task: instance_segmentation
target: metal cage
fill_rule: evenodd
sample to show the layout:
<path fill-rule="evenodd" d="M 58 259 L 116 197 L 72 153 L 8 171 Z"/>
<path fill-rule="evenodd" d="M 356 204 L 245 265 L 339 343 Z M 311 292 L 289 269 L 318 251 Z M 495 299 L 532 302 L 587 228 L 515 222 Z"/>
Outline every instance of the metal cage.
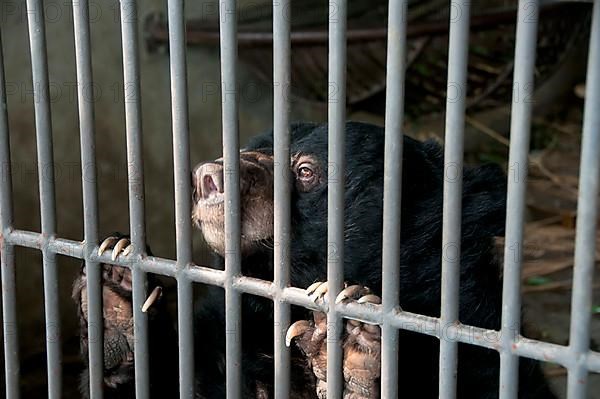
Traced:
<path fill-rule="evenodd" d="M 400 202 L 403 110 L 406 39 L 406 0 L 390 0 L 388 38 L 383 247 L 383 305 L 334 304 L 343 283 L 343 180 L 330 180 L 328 195 L 328 257 L 329 305 L 315 305 L 300 288 L 289 287 L 290 195 L 284 173 L 275 173 L 275 281 L 264 281 L 243 276 L 240 267 L 240 233 L 238 103 L 235 85 L 237 72 L 236 0 L 220 0 L 220 29 L 226 210 L 226 264 L 224 272 L 192 264 L 190 210 L 191 206 L 184 8 L 183 0 L 168 0 L 168 7 L 177 251 L 176 260 L 145 255 L 145 229 L 143 189 L 137 13 L 135 0 L 120 0 L 124 83 L 131 91 L 125 101 L 131 238 L 135 251 L 126 259 L 111 260 L 109 254 L 98 256 L 98 210 L 94 146 L 94 108 L 82 90 L 92 83 L 88 0 L 73 1 L 80 127 L 84 220 L 84 241 L 67 240 L 56 236 L 54 177 L 45 170 L 53 166 L 46 41 L 42 0 L 27 0 L 31 59 L 36 92 L 35 117 L 41 212 L 41 233 L 13 229 L 8 120 L 3 62 L 0 55 L 0 157 L 4 170 L 0 184 L 2 287 L 6 398 L 19 398 L 19 369 L 14 246 L 39 249 L 43 256 L 49 398 L 61 398 L 61 367 L 60 342 L 48 338 L 59 328 L 56 255 L 62 255 L 85 260 L 88 272 L 89 328 L 102 325 L 100 262 L 128 267 L 133 270 L 133 300 L 136 337 L 135 366 L 136 398 L 149 397 L 147 319 L 140 307 L 146 295 L 146 272 L 174 277 L 177 282 L 180 398 L 194 398 L 194 354 L 192 311 L 192 290 L 194 281 L 223 287 L 226 297 L 226 332 L 239 332 L 241 294 L 259 295 L 274 301 L 276 398 L 289 397 L 289 350 L 285 345 L 285 332 L 290 323 L 291 304 L 327 312 L 328 323 L 339 332 L 342 318 L 352 318 L 382 326 L 381 397 L 398 398 L 398 330 L 403 329 L 433 336 L 440 340 L 440 398 L 456 398 L 457 343 L 473 344 L 500 352 L 500 398 L 517 398 L 519 356 L 558 363 L 568 369 L 568 397 L 584 399 L 588 372 L 600 373 L 600 353 L 590 350 L 590 326 L 600 163 L 600 2 L 594 1 L 588 64 L 580 174 L 570 338 L 566 347 L 520 336 L 520 287 L 521 255 L 514 256 L 510 248 L 522 244 L 531 112 L 531 102 L 523 101 L 533 86 L 539 0 L 519 0 L 509 163 L 518 178 L 509 176 L 501 331 L 491 331 L 461 324 L 458 319 L 459 262 L 445 256 L 442 266 L 442 306 L 440 319 L 402 311 L 398 303 L 399 293 Z M 445 167 L 462 170 L 465 115 L 465 88 L 469 27 L 469 2 L 451 1 L 448 84 L 446 116 Z M 329 161 L 344 169 L 344 152 L 346 36 L 346 0 L 329 0 L 329 84 L 335 86 L 329 99 Z M 290 36 L 289 0 L 273 2 L 274 102 L 274 164 L 285 168 L 289 160 Z M 460 235 L 462 178 L 460 173 L 444 182 L 443 245 L 457 247 Z M 226 333 L 226 385 L 228 398 L 240 398 L 240 341 L 234 333 Z M 102 398 L 103 349 L 101 336 L 89 345 L 90 392 L 93 398 Z M 341 346 L 329 339 L 327 384 L 330 398 L 341 397 Z"/>

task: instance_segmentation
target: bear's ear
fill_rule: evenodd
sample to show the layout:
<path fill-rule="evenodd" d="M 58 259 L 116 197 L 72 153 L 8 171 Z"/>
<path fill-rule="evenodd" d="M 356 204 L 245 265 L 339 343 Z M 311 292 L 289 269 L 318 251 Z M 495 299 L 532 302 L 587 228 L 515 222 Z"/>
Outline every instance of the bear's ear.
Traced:
<path fill-rule="evenodd" d="M 273 131 L 268 131 L 259 135 L 252 137 L 242 151 L 256 151 L 265 152 L 269 151 L 272 152 L 273 146 Z"/>

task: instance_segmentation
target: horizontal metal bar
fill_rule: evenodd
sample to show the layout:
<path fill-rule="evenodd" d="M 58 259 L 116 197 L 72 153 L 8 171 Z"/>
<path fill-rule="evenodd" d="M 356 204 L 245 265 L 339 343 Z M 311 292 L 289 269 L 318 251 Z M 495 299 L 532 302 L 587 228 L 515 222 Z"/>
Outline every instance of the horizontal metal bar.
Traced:
<path fill-rule="evenodd" d="M 439 338 L 443 334 L 462 343 L 470 344 L 502 352 L 501 337 L 500 332 L 461 324 L 450 326 L 440 331 L 440 322 L 438 318 L 397 310 L 383 314 L 380 306 L 349 303 L 336 305 L 336 311 L 342 317 L 380 325 L 386 323 L 399 329 L 423 334 Z M 178 272 L 175 261 L 157 257 L 118 258 L 113 261 L 108 253 L 96 256 L 96 247 L 90 261 L 129 267 L 133 261 L 144 271 L 176 278 L 179 273 L 184 273 L 187 278 L 200 283 L 223 287 L 225 279 L 224 271 L 195 265 Z M 555 363 L 568 367 L 573 360 L 568 347 L 522 337 L 517 337 L 509 352 L 515 355 Z M 240 293 L 259 296 L 271 299 L 275 297 L 276 288 L 272 282 L 253 278 L 239 276 L 233 280 L 232 288 Z M 328 305 L 321 303 L 314 303 L 306 294 L 304 289 L 293 287 L 283 289 L 280 297 L 283 302 L 309 309 L 328 312 Z M 14 229 L 5 233 L 4 238 L 6 244 L 41 250 L 40 238 L 42 234 Z M 67 256 L 83 259 L 83 243 L 65 239 L 51 239 L 46 243 L 48 251 Z M 590 351 L 586 355 L 587 367 L 590 372 L 600 373 L 600 352 Z"/>
<path fill-rule="evenodd" d="M 40 250 L 47 248 L 48 251 L 61 255 L 80 259 L 84 259 L 84 245 L 80 242 L 66 239 L 54 238 L 44 239 L 44 237 L 41 233 L 19 230 L 12 230 L 6 233 L 5 231 L 4 239 L 11 244 L 24 247 Z"/>
<path fill-rule="evenodd" d="M 399 329 L 432 336 L 439 338 L 451 339 L 460 342 L 474 345 L 501 352 L 502 350 L 500 332 L 461 324 L 442 327 L 439 319 L 432 317 L 396 310 L 390 313 L 382 314 L 379 306 L 369 305 L 365 306 L 354 303 L 336 305 L 336 310 L 342 317 L 354 319 L 374 324 L 389 324 Z M 543 361 L 558 363 L 566 367 L 572 362 L 568 347 L 525 338 L 519 336 L 510 350 L 511 354 Z M 238 277 L 234 285 L 235 288 L 246 294 L 256 295 L 271 299 L 275 296 L 276 289 L 271 282 L 247 277 Z M 328 308 L 324 303 L 314 303 L 305 293 L 304 289 L 289 287 L 284 290 L 281 296 L 282 300 L 295 305 L 318 311 L 327 312 Z M 591 351 L 587 354 L 589 371 L 600 372 L 600 353 Z"/>

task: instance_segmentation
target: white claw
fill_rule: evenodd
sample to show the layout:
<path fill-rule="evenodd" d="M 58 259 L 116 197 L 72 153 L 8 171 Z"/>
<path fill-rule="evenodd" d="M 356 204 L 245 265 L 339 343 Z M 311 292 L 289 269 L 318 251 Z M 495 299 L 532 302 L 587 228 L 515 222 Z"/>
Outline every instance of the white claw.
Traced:
<path fill-rule="evenodd" d="M 311 296 L 310 295 L 324 282 L 322 282 L 319 281 L 312 284 L 305 290 L 307 295 Z"/>
<path fill-rule="evenodd" d="M 369 294 L 359 298 L 357 302 L 363 304 L 361 303 L 381 304 L 381 298 L 377 296 L 372 294 Z"/>
<path fill-rule="evenodd" d="M 154 288 L 154 289 L 148 297 L 142 306 L 142 312 L 147 312 L 147 311 L 156 301 L 161 295 L 162 291 L 162 287 L 158 286 Z"/>
<path fill-rule="evenodd" d="M 129 244 L 129 239 L 125 238 L 121 238 L 114 247 L 112 253 L 112 257 L 111 257 L 113 261 L 116 260 L 119 254 L 123 249 L 123 248 Z"/>
<path fill-rule="evenodd" d="M 127 256 L 128 255 L 132 252 L 133 252 L 133 248 L 134 248 L 133 244 L 129 244 L 123 251 L 122 254 L 123 256 Z"/>
<path fill-rule="evenodd" d="M 352 298 L 361 291 L 364 290 L 368 293 L 368 289 L 359 285 L 351 285 L 342 290 L 338 295 L 335 302 L 337 304 L 341 303 L 347 299 L 351 299 Z"/>
<path fill-rule="evenodd" d="M 106 238 L 101 244 L 98 250 L 98 256 L 101 256 L 104 252 L 104 251 L 118 240 L 118 238 L 113 236 Z"/>
<path fill-rule="evenodd" d="M 315 304 L 318 300 L 323 298 L 324 296 L 328 291 L 328 283 L 326 282 L 322 282 L 318 287 L 312 294 L 310 297 Z"/>
<path fill-rule="evenodd" d="M 302 335 L 307 329 L 311 327 L 310 321 L 305 320 L 299 320 L 294 323 L 287 329 L 285 340 L 287 348 L 290 346 L 292 340 L 298 336 Z"/>

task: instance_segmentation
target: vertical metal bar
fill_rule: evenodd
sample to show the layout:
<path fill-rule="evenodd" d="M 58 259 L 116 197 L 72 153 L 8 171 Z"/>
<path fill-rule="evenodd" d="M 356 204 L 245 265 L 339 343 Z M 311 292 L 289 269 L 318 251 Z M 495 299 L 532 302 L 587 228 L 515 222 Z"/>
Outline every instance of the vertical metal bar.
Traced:
<path fill-rule="evenodd" d="M 234 289 L 233 284 L 234 278 L 241 274 L 241 242 L 239 186 L 239 137 L 238 114 L 237 67 L 237 0 L 220 0 L 219 6 L 220 16 L 220 31 L 222 110 L 224 170 L 225 218 L 225 269 L 226 343 L 226 384 L 227 398 L 232 399 L 241 398 L 241 294 Z"/>
<path fill-rule="evenodd" d="M 402 158 L 403 143 L 404 100 L 407 40 L 406 42 L 406 31 L 407 0 L 389 0 L 387 55 L 385 135 L 384 173 L 383 219 L 382 265 L 382 300 L 383 312 L 390 313 L 398 306 L 400 286 L 399 274 L 400 262 Z M 384 323 L 382 327 L 381 374 L 381 396 L 387 398 L 398 398 L 398 381 L 399 331 L 389 323 Z"/>
<path fill-rule="evenodd" d="M 469 33 L 470 4 L 466 2 L 451 1 L 448 72 L 445 136 L 443 203 L 442 257 L 440 354 L 439 377 L 439 398 L 452 399 L 456 397 L 458 343 L 445 334 L 449 327 L 458 323 L 459 307 L 460 257 L 462 206 L 463 158 L 464 142 L 465 104 L 466 93 Z"/>
<path fill-rule="evenodd" d="M 103 328 L 101 270 L 98 263 L 89 261 L 90 256 L 98 241 L 97 179 L 95 153 L 94 104 L 89 98 L 94 98 L 91 59 L 91 44 L 89 20 L 89 6 L 87 0 L 80 0 L 73 3 L 74 30 L 77 79 L 78 107 L 79 111 L 82 178 L 84 218 L 84 237 L 88 303 L 89 361 L 89 388 L 91 399 L 102 398 L 103 394 Z"/>
<path fill-rule="evenodd" d="M 500 399 L 516 398 L 518 393 L 518 380 L 519 358 L 510 351 L 515 338 L 520 334 L 521 300 L 520 294 L 523 241 L 523 231 L 530 130 L 533 87 L 539 5 L 537 1 L 527 0 L 520 0 L 517 18 L 514 79 L 511 120 L 511 135 L 509 155 L 509 168 L 507 202 L 506 235 L 504 254 L 503 302 L 502 306 L 501 339 L 502 349 L 500 355 Z"/>
<path fill-rule="evenodd" d="M 1 35 L 0 31 L 0 160 L 2 160 L 0 182 L 0 223 L 2 239 L 0 239 L 1 275 L 2 314 L 4 346 L 5 384 L 5 394 L 7 399 L 19 399 L 19 376 L 18 333 L 16 303 L 16 284 L 14 246 L 7 243 L 3 236 L 11 231 L 13 222 L 12 193 L 12 179 L 9 136 L 9 131 L 5 83 L 4 62 Z"/>
<path fill-rule="evenodd" d="M 290 107 L 289 101 L 291 78 L 290 0 L 273 1 L 273 41 L 274 99 L 273 103 L 274 135 L 274 234 L 275 240 L 274 263 L 274 283 L 278 290 L 274 302 L 274 312 L 275 398 L 288 398 L 290 393 L 290 352 L 285 343 L 285 334 L 290 322 L 290 305 L 282 301 L 280 296 L 283 289 L 289 286 L 291 212 L 291 190 L 289 174 L 290 156 L 290 125 L 289 121 Z"/>
<path fill-rule="evenodd" d="M 177 260 L 178 270 L 183 271 L 192 261 L 192 249 L 190 211 L 191 207 L 190 174 L 187 80 L 184 4 L 183 0 L 168 0 L 168 8 L 171 90 L 171 101 L 173 145 L 177 253 Z M 180 399 L 181 398 L 194 398 L 194 359 L 193 318 L 193 287 L 191 282 L 186 278 L 184 273 L 179 273 L 177 278 L 178 286 L 178 315 Z"/>
<path fill-rule="evenodd" d="M 589 49 L 586 85 L 586 97 L 585 102 L 579 184 L 579 190 L 575 247 L 575 254 L 569 346 L 575 360 L 569 369 L 568 378 L 568 398 L 581 399 L 587 397 L 587 387 L 588 371 L 586 367 L 586 355 L 589 350 L 590 342 L 593 274 L 596 260 L 595 255 L 598 208 L 598 199 L 600 172 L 600 96 L 600 0 L 596 0 L 594 4 L 592 25 Z"/>
<path fill-rule="evenodd" d="M 342 319 L 335 309 L 335 299 L 343 286 L 344 246 L 344 202 L 345 180 L 345 144 L 346 92 L 346 32 L 347 0 L 330 0 L 329 5 L 329 47 L 328 70 L 329 91 L 328 106 L 328 249 L 328 295 L 329 309 L 327 317 L 328 328 L 327 349 L 327 398 L 332 399 L 341 398 L 343 382 L 342 375 L 342 351 L 340 339 L 342 327 Z"/>
<path fill-rule="evenodd" d="M 144 196 L 142 130 L 141 105 L 137 18 L 137 5 L 135 0 L 122 0 L 120 3 L 124 81 L 125 118 L 126 124 L 130 226 L 131 241 L 133 249 L 132 257 L 146 252 L 145 236 L 145 219 Z M 148 343 L 147 315 L 140 310 L 145 299 L 147 282 L 146 275 L 133 261 L 132 268 L 133 314 L 134 318 L 135 346 L 134 357 L 136 398 L 141 399 L 149 397 Z"/>
<path fill-rule="evenodd" d="M 44 10 L 42 1 L 36 0 L 27 0 L 27 9 L 32 68 L 36 133 L 39 188 L 40 194 L 41 230 L 45 239 L 53 238 L 56 231 L 56 210 L 55 206 L 54 169 L 52 138 L 52 131 L 46 46 Z M 46 248 L 42 248 L 43 259 L 44 301 L 46 321 L 46 327 L 48 386 L 48 395 L 50 399 L 60 398 L 62 389 L 61 350 L 60 324 L 58 294 L 58 284 L 56 262 L 56 255 Z"/>

